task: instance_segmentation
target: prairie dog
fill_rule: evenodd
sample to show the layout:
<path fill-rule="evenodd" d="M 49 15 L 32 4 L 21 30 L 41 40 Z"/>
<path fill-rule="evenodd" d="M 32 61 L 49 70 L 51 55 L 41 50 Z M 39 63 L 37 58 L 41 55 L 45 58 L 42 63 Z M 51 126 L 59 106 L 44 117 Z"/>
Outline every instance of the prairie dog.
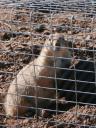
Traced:
<path fill-rule="evenodd" d="M 5 104 L 4 104 L 6 115 L 11 116 L 13 116 L 17 114 L 21 115 L 22 114 L 29 108 L 26 107 L 36 107 L 36 105 L 39 107 L 43 107 L 45 102 L 44 100 L 40 99 L 40 97 L 45 98 L 54 98 L 56 91 L 51 89 L 52 88 L 54 87 L 54 76 L 60 74 L 60 69 L 56 69 L 52 67 L 54 67 L 54 65 L 58 67 L 62 67 L 62 59 L 55 57 L 60 57 L 71 58 L 71 55 L 68 49 L 63 46 L 66 46 L 66 42 L 63 35 L 61 34 L 52 34 L 54 35 L 50 35 L 48 39 L 47 38 L 39 56 L 35 60 L 31 62 L 27 65 L 18 73 L 16 77 L 12 82 L 9 87 L 8 92 L 5 99 Z M 71 61 L 63 62 L 66 63 L 71 63 Z M 30 97 L 28 99 L 28 96 L 32 96 Z M 38 99 L 36 103 L 36 101 L 37 97 Z M 45 89 L 47 88 L 51 88 L 49 89 Z M 50 77 L 52 78 L 47 78 Z M 46 88 L 44 88 L 45 86 Z M 35 95 L 35 99 L 34 97 Z M 47 106 L 47 103 L 46 104 Z"/>

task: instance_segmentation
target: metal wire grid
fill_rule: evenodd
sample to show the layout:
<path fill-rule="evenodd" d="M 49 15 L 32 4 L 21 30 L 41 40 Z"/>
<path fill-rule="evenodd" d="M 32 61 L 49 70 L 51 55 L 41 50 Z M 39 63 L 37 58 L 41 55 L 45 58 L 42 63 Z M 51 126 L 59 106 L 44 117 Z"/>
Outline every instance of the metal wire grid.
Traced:
<path fill-rule="evenodd" d="M 1 0 L 0 2 L 2 6 L 6 7 L 7 4 L 8 7 L 12 7 L 23 8 L 21 7 L 28 8 L 32 8 L 36 9 L 40 11 L 59 11 L 57 10 L 62 11 L 68 11 L 66 10 L 71 11 L 69 10 L 74 11 L 81 11 L 85 12 L 83 11 L 88 11 L 89 14 L 91 9 L 92 11 L 93 7 L 92 4 L 94 4 L 95 6 L 96 2 L 93 0 L 79 0 L 81 1 L 77 0 L 72 1 L 74 0 L 64 0 L 66 1 L 60 0 L 61 1 L 53 0 L 54 1 L 46 0 L 36 0 L 30 1 L 32 0 L 22 1 L 14 1 L 14 2 L 10 0 L 11 1 L 5 1 L 7 0 L 3 1 Z M 93 12 L 94 13 L 95 13 L 94 9 Z M 85 6 L 85 10 L 84 8 Z"/>
<path fill-rule="evenodd" d="M 14 1 L 6 2 L 5 0 L 5 3 L 1 1 L 1 7 L 5 7 L 6 3 L 8 8 L 11 7 L 13 12 L 13 5 L 16 10 L 17 8 L 21 9 L 25 8 L 30 10 L 32 9 L 37 10 L 42 12 L 46 10 L 47 10 L 46 12 L 48 13 L 49 27 L 51 27 L 50 33 L 54 33 L 52 31 L 52 29 L 56 27 L 58 25 L 53 25 L 52 19 L 53 21 L 54 17 L 54 13 L 66 13 L 67 11 L 78 12 L 80 11 L 84 13 L 85 17 L 84 18 L 85 21 L 87 18 L 88 13 L 89 15 L 92 14 L 91 21 L 92 24 L 91 29 L 91 35 L 96 31 L 93 27 L 93 22 L 95 18 L 95 1 L 81 0 L 83 1 L 74 1 L 68 0 L 70 1 L 52 1 L 54 2 L 48 1 L 48 3 L 45 1 L 27 1 L 24 3 L 19 2 L 15 1 L 14 5 L 13 2 Z M 94 54 L 93 60 L 89 61 L 94 63 L 94 67 L 95 71 L 88 71 L 76 69 L 74 66 L 74 69 L 64 68 L 62 68 L 66 71 L 72 71 L 72 69 L 75 73 L 74 74 L 74 80 L 70 79 L 58 78 L 57 77 L 55 72 L 55 81 L 56 93 L 56 97 L 55 99 L 45 98 L 41 98 L 44 99 L 56 100 L 56 108 L 55 110 L 47 109 L 45 110 L 51 111 L 55 111 L 57 116 L 58 112 L 58 102 L 57 91 L 72 92 L 74 92 L 75 96 L 75 101 L 67 101 L 67 102 L 76 104 L 77 108 L 75 112 L 77 116 L 80 114 L 83 115 L 82 113 L 78 113 L 78 106 L 79 104 L 92 105 L 96 106 L 96 104 L 92 103 L 79 102 L 77 98 L 78 93 L 84 94 L 88 94 L 95 95 L 96 93 L 80 91 L 78 91 L 77 86 L 77 82 L 84 83 L 96 84 L 96 55 L 95 55 L 96 50 L 94 48 L 91 50 L 87 49 L 84 51 L 92 51 Z M 77 80 L 76 75 L 76 71 L 95 73 L 95 81 L 91 82 L 87 81 Z M 74 81 L 75 85 L 75 90 L 66 89 L 62 90 L 63 89 L 58 89 L 57 84 L 57 79 L 61 80 Z M 27 32 L 14 32 L 11 27 L 10 31 L 0 29 L 0 32 L 6 32 L 18 35 L 29 35 L 33 36 L 37 39 L 38 35 L 41 39 L 43 35 L 39 34 L 35 34 L 31 32 L 33 31 L 31 30 Z M 86 35 L 87 28 L 80 28 L 80 26 L 75 27 L 72 22 L 73 22 L 73 17 L 71 17 L 71 24 L 70 29 L 73 30 L 73 28 L 75 28 L 79 29 L 84 32 L 85 32 L 84 34 Z M 93 127 L 95 126 L 82 125 L 78 124 L 76 118 L 75 122 L 76 123 L 72 122 L 65 123 L 67 122 L 61 122 L 62 125 L 62 123 L 67 124 L 71 124 L 75 126 L 86 127 Z M 30 28 L 35 26 L 38 25 L 31 22 L 32 12 L 29 12 L 29 17 L 30 21 L 26 23 L 30 26 Z M 78 50 L 80 48 L 74 48 L 74 37 L 72 34 L 70 39 L 73 45 L 71 46 L 73 47 L 68 49 L 74 50 Z M 15 58 L 16 53 L 13 51 L 14 52 L 9 52 L 9 53 L 14 56 L 14 62 L 11 62 L 14 64 L 15 68 L 16 66 L 19 61 L 17 63 L 17 60 Z M 22 21 L 17 21 L 10 18 L 9 23 L 13 23 L 13 24 L 17 23 L 19 25 L 20 22 L 22 23 Z M 15 75 L 19 73 L 16 71 L 12 72 L 8 72 L 4 71 L 1 70 L 0 72 L 6 74 L 11 73 Z M 1 49 L 0 51 L 1 55 L 3 53 L 7 53 L 9 51 L 5 51 Z M 36 109 L 36 116 L 38 115 L 37 113 L 37 109 L 43 109 L 35 107 L 37 108 L 31 107 L 35 109 Z M 91 114 L 87 116 L 91 116 L 95 118 L 96 118 L 96 116 Z M 88 60 L 77 59 L 86 62 L 88 62 Z M 54 91 L 54 88 L 47 88 L 48 90 L 49 91 L 53 89 Z M 17 112 L 17 121 L 18 119 L 18 110 Z M 29 55 L 34 55 L 33 51 L 32 54 L 27 54 Z M 65 111 L 60 111 L 59 109 L 59 112 L 67 112 Z M 36 78 L 35 72 L 34 70 L 34 75 Z M 31 96 L 26 96 L 31 98 L 33 97 Z M 58 126 L 58 121 L 56 126 L 57 128 Z M 95 46 L 95 44 L 93 40 L 93 38 L 92 40 Z M 73 51 L 73 57 L 75 56 Z M 49 79 L 54 79 L 50 77 L 49 77 Z M 37 99 L 36 101 L 36 107 L 37 105 Z M 33 65 L 36 66 L 41 66 L 39 65 Z M 54 61 L 55 59 L 55 54 L 54 56 Z M 0 21 L 3 21 L 2 18 Z M 24 53 L 19 53 L 22 54 L 26 54 Z M 67 58 L 65 59 L 69 59 L 71 58 Z M 47 37 L 47 35 L 44 36 Z M 3 63 L 3 61 L 0 62 Z M 55 65 L 54 68 L 56 68 Z M 45 75 L 44 78 L 46 78 Z M 35 97 L 36 99 L 38 98 L 36 97 Z M 63 28 L 65 27 L 64 25 Z M 68 112 L 71 113 L 73 112 Z M 77 38 L 76 36 L 75 38 Z M 7 61 L 6 63 L 8 63 Z M 52 66 L 51 68 L 53 68 Z M 10 84 L 10 81 L 9 82 Z"/>

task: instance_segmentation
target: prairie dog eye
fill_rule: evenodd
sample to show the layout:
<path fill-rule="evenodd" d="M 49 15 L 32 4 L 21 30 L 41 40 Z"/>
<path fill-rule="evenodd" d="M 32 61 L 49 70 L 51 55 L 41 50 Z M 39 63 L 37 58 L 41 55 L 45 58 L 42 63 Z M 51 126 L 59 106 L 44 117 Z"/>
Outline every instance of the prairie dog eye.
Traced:
<path fill-rule="evenodd" d="M 58 39 L 58 40 L 62 42 L 64 41 L 64 37 L 63 36 Z"/>
<path fill-rule="evenodd" d="M 51 41 L 51 38 L 49 38 L 49 41 Z"/>
<path fill-rule="evenodd" d="M 55 46 L 61 47 L 60 46 L 60 42 L 56 42 Z"/>

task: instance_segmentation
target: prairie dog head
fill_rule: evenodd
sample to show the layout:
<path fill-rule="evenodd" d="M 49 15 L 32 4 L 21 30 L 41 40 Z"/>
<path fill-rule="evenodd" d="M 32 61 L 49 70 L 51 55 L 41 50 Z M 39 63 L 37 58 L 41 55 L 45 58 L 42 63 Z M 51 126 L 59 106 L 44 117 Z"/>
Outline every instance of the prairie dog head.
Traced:
<path fill-rule="evenodd" d="M 67 42 L 64 38 L 63 34 L 55 33 L 57 34 L 51 34 L 48 39 L 46 39 L 45 43 L 44 47 L 45 45 L 47 52 L 48 50 L 48 55 L 50 56 L 54 56 L 54 55 L 58 57 L 60 57 L 64 56 L 65 53 L 66 58 L 69 53 L 67 55 L 68 49 L 67 47 L 66 49 L 67 43 Z"/>
<path fill-rule="evenodd" d="M 63 35 L 61 34 L 56 34 L 58 33 L 49 35 L 48 39 L 46 39 L 45 44 L 45 46 L 49 48 L 48 49 L 55 51 L 59 50 L 60 47 L 64 46 L 64 44 L 65 40 Z M 48 46 L 49 46 L 50 47 L 48 47 Z"/>

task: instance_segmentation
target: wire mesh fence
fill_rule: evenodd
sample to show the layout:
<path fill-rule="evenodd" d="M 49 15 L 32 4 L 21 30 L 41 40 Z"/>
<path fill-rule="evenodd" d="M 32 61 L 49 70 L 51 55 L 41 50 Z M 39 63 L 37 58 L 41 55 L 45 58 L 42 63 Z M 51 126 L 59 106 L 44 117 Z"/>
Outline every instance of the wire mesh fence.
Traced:
<path fill-rule="evenodd" d="M 96 1 L 94 0 L 52 0 L 1 0 L 0 3 L 0 127 L 5 127 L 9 128 L 13 127 L 32 128 L 95 128 L 96 126 L 96 62 Z"/>

